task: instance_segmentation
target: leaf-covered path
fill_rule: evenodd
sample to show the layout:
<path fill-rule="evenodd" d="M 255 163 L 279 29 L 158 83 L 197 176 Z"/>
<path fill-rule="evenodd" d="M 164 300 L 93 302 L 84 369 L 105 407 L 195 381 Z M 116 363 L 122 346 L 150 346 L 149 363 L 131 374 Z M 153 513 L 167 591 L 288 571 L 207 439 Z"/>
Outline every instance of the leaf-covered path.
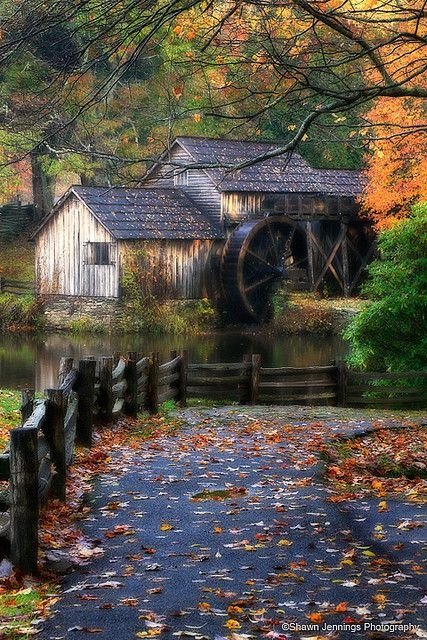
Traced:
<path fill-rule="evenodd" d="M 110 472 L 99 479 L 90 498 L 92 509 L 84 524 L 86 532 L 105 553 L 67 576 L 63 585 L 63 597 L 38 637 L 47 640 L 87 638 L 89 633 L 106 640 L 158 636 L 165 639 L 184 637 L 216 639 L 336 637 L 340 638 L 369 637 L 427 637 L 422 629 L 425 577 L 423 562 L 425 547 L 422 504 L 389 500 L 386 507 L 379 497 L 334 503 L 332 491 L 320 478 L 319 445 L 336 433 L 360 432 L 371 426 L 369 420 L 349 420 L 337 410 L 274 408 L 189 409 L 179 413 L 186 423 L 177 433 L 143 442 L 139 448 L 114 449 Z M 392 622 L 398 625 L 392 630 L 386 626 Z M 339 625 L 334 632 L 326 625 Z M 403 625 L 415 625 L 407 631 Z"/>

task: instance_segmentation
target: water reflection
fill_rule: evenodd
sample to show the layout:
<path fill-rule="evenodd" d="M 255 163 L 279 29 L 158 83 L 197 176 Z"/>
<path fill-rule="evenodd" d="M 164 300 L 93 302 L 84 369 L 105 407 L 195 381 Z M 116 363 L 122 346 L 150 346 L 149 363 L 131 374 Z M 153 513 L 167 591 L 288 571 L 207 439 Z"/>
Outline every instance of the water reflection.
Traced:
<path fill-rule="evenodd" d="M 182 336 L 72 336 L 68 334 L 52 333 L 44 336 L 12 335 L 0 335 L 0 388 L 33 388 L 40 390 L 55 386 L 58 363 L 61 356 L 71 356 L 77 360 L 82 357 L 92 355 L 109 355 L 116 351 L 122 352 L 133 351 L 144 353 L 151 351 L 159 351 L 162 359 L 166 359 L 171 349 L 187 349 L 192 362 L 239 361 L 245 353 L 261 353 L 263 365 L 270 366 L 305 366 L 329 363 L 333 359 L 341 357 L 346 353 L 346 346 L 342 339 L 336 336 L 295 335 L 289 336 L 263 336 L 235 331 L 225 331 L 205 336 L 190 337 Z"/>

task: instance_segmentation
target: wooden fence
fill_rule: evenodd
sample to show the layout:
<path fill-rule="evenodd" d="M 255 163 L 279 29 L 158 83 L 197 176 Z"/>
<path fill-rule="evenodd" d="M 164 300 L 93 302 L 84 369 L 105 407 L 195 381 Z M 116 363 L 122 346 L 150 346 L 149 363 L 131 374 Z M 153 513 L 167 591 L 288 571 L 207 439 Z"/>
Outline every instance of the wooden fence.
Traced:
<path fill-rule="evenodd" d="M 5 279 L 5 278 L 0 276 L 0 293 L 11 293 L 15 295 L 24 295 L 28 293 L 33 293 L 35 289 L 34 283 L 30 283 L 26 281 L 12 280 Z"/>
<path fill-rule="evenodd" d="M 91 447 L 94 420 L 109 422 L 121 413 L 135 418 L 141 409 L 155 415 L 164 401 L 173 400 L 185 407 L 187 396 L 242 403 L 295 404 L 390 407 L 427 407 L 427 372 L 383 373 L 362 373 L 349 371 L 343 361 L 326 366 L 263 368 L 260 355 L 246 355 L 241 362 L 188 364 L 187 354 L 172 351 L 169 361 L 161 364 L 157 352 L 142 357 L 132 351 L 124 357 L 120 355 L 84 358 L 75 369 L 73 358 L 61 358 L 57 389 L 48 389 L 44 400 L 34 401 L 34 393 L 23 392 L 22 415 L 22 428 L 11 429 L 10 449 L 0 456 L 0 480 L 9 480 L 10 522 L 2 528 L 9 532 L 12 559 L 15 565 L 25 572 L 36 572 L 37 564 L 39 507 L 52 496 L 64 502 L 66 469 L 72 462 L 75 441 Z"/>
<path fill-rule="evenodd" d="M 362 373 L 349 370 L 344 362 L 323 366 L 299 367 L 263 367 L 260 356 L 256 354 L 251 356 L 245 356 L 242 362 L 228 363 L 192 364 L 188 365 L 188 383 L 187 392 L 189 397 L 209 398 L 215 400 L 229 400 L 243 403 L 276 404 L 287 405 L 291 404 L 336 405 L 351 407 L 364 406 L 387 408 L 419 408 L 427 406 L 427 372 Z"/>
<path fill-rule="evenodd" d="M 0 240 L 7 240 L 16 236 L 28 229 L 34 219 L 34 209 L 33 205 L 23 205 L 16 203 L 10 203 L 0 207 Z"/>

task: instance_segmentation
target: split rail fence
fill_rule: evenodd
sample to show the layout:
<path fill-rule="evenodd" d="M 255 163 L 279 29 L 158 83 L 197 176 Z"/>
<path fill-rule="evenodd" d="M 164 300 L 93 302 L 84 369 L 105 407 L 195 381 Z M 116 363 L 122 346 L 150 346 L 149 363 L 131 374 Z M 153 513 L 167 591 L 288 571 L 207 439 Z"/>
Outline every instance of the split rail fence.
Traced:
<path fill-rule="evenodd" d="M 58 388 L 46 390 L 44 400 L 34 400 L 34 392 L 23 392 L 22 412 L 22 428 L 11 429 L 10 449 L 0 456 L 0 480 L 9 482 L 9 490 L 0 502 L 9 516 L 0 528 L 0 535 L 9 535 L 12 560 L 23 572 L 37 572 L 39 509 L 50 497 L 66 501 L 66 470 L 72 461 L 75 442 L 91 447 L 94 421 L 110 422 L 122 413 L 135 418 L 141 409 L 156 415 L 161 404 L 172 399 L 184 407 L 188 397 L 221 401 L 237 401 L 241 404 L 298 404 L 384 407 L 389 408 L 427 407 L 427 372 L 381 373 L 364 373 L 349 371 L 344 362 L 324 366 L 302 367 L 263 367 L 260 354 L 245 355 L 242 362 L 226 363 L 188 363 L 187 353 L 172 351 L 169 361 L 161 364 L 157 352 L 142 357 L 133 351 L 124 356 L 89 357 L 79 361 L 77 368 L 72 358 L 61 358 L 58 377 Z"/>
<path fill-rule="evenodd" d="M 27 281 L 14 280 L 10 280 L 3 278 L 5 277 L 0 276 L 0 293 L 10 293 L 16 295 L 24 295 L 35 292 L 34 284 Z"/>

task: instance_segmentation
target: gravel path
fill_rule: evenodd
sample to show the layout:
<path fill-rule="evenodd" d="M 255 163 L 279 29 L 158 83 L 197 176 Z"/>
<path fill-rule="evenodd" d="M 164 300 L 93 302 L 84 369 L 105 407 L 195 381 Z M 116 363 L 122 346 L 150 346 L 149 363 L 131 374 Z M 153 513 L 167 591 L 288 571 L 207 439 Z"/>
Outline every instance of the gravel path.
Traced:
<path fill-rule="evenodd" d="M 86 532 L 105 551 L 101 557 L 65 576 L 62 598 L 38 638 L 45 640 L 84 639 L 91 633 L 102 640 L 125 640 L 136 637 L 185 638 L 245 640 L 249 638 L 391 638 L 427 637 L 422 606 L 427 600 L 425 595 L 423 505 L 389 500 L 387 512 L 379 509 L 379 499 L 362 499 L 337 504 L 329 501 L 331 489 L 322 482 L 316 448 L 333 434 L 363 432 L 373 424 L 369 413 L 326 408 L 262 407 L 223 407 L 215 409 L 186 409 L 178 413 L 186 424 L 176 435 L 143 442 L 140 448 L 113 450 L 112 473 L 101 475 L 88 499 L 93 509 L 83 524 Z M 383 417 L 387 424 L 401 424 L 402 418 Z M 339 625 L 334 632 L 325 625 Z"/>

